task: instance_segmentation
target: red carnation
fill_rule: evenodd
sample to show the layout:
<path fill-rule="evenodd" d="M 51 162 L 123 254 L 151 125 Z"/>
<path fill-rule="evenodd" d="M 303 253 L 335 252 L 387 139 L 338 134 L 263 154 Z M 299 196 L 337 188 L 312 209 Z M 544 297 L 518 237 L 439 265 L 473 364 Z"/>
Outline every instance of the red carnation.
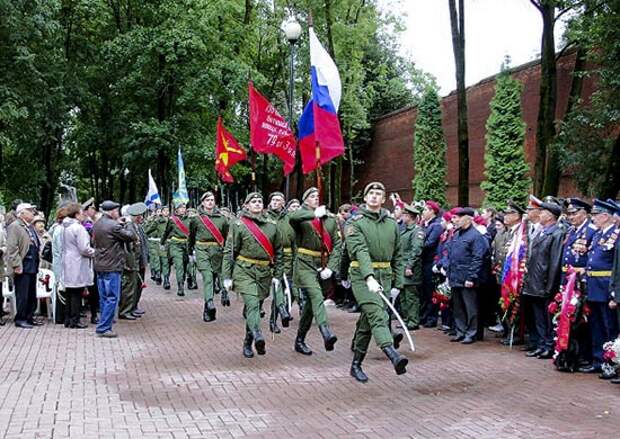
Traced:
<path fill-rule="evenodd" d="M 548 307 L 548 311 L 550 314 L 554 314 L 557 312 L 558 308 L 558 306 L 556 302 L 551 302 Z"/>
<path fill-rule="evenodd" d="M 561 293 L 557 293 L 554 298 L 554 299 L 556 302 L 560 302 L 562 301 L 562 297 Z"/>

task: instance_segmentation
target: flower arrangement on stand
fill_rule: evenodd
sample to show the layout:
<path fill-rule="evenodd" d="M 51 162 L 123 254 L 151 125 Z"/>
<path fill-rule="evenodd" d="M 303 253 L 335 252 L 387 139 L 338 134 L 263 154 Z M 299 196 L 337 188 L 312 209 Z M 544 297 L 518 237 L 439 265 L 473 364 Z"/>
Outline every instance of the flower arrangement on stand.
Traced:
<path fill-rule="evenodd" d="M 601 366 L 603 374 L 610 376 L 616 376 L 620 374 L 620 336 L 613 341 L 606 342 L 603 346 L 603 358 L 604 362 Z"/>

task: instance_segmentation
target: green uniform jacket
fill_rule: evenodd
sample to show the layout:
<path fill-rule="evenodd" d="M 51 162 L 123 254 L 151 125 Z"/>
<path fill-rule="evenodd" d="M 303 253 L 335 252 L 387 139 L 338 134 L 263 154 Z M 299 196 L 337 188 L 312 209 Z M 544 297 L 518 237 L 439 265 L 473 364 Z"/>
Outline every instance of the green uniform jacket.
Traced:
<path fill-rule="evenodd" d="M 404 271 L 401 250 L 400 235 L 398 225 L 394 219 L 389 216 L 389 212 L 382 208 L 380 212 L 370 212 L 364 207 L 360 207 L 358 215 L 347 224 L 345 235 L 346 244 L 351 261 L 360 267 L 350 267 L 350 281 L 363 280 L 372 275 L 380 282 L 384 279 L 388 280 L 392 287 L 402 288 Z M 373 268 L 372 262 L 390 262 L 390 268 Z"/>
<path fill-rule="evenodd" d="M 404 285 L 420 285 L 422 282 L 422 264 L 421 257 L 425 235 L 423 228 L 415 224 L 413 224 L 405 227 L 405 228 L 401 233 L 401 242 L 403 261 L 403 281 Z M 409 269 L 413 272 L 412 276 L 406 276 L 404 272 L 406 268 Z"/>
<path fill-rule="evenodd" d="M 189 229 L 190 229 L 189 244 L 190 254 L 193 250 L 196 242 L 218 242 L 215 238 L 209 231 L 203 223 L 200 216 L 208 216 L 210 219 L 218 229 L 224 238 L 225 240 L 227 238 L 229 225 L 226 217 L 220 213 L 218 209 L 215 209 L 210 213 L 202 208 L 202 205 L 198 211 L 198 215 L 191 218 Z M 217 249 L 219 247 L 213 247 Z"/>
<path fill-rule="evenodd" d="M 161 238 L 161 244 L 164 245 L 169 238 L 177 238 L 186 239 L 189 237 L 182 232 L 171 218 L 166 220 L 166 226 L 163 234 Z M 190 227 L 191 218 L 186 215 L 182 217 L 178 217 L 185 226 L 189 229 Z"/>
<path fill-rule="evenodd" d="M 304 206 L 289 215 L 290 223 L 296 233 L 296 254 L 294 276 L 294 282 L 296 286 L 302 288 L 308 285 L 315 285 L 318 280 L 318 271 L 321 267 L 321 257 L 316 257 L 302 253 L 299 249 L 306 249 L 311 251 L 320 252 L 323 247 L 323 243 L 319 235 L 315 230 L 311 223 L 314 218 L 314 210 Z M 322 219 L 324 233 L 328 233 L 331 238 L 333 246 L 333 251 L 328 255 L 327 266 L 335 273 L 339 271 L 341 244 L 337 223 L 332 215 Z"/>
<path fill-rule="evenodd" d="M 125 249 L 125 260 L 124 271 L 137 271 L 140 269 L 141 247 L 141 243 L 139 239 L 138 240 L 124 243 Z M 138 227 L 135 223 L 129 222 L 126 227 L 136 236 L 140 236 L 137 228 Z"/>
<path fill-rule="evenodd" d="M 162 216 L 157 216 L 155 217 L 151 217 L 147 219 L 143 227 L 147 237 L 152 238 L 156 238 L 161 239 L 165 231 L 168 219 Z"/>
<path fill-rule="evenodd" d="M 270 209 L 267 213 L 271 219 L 275 221 L 279 232 L 280 232 L 283 249 L 283 257 L 284 271 L 288 276 L 292 276 L 293 272 L 293 266 L 295 243 L 296 235 L 294 230 L 290 223 L 290 219 L 285 209 L 283 209 L 279 212 Z"/>
<path fill-rule="evenodd" d="M 250 259 L 262 261 L 268 261 L 269 257 L 267 253 L 254 237 L 246 226 L 239 220 L 235 220 L 231 223 L 224 250 L 224 257 L 222 273 L 224 279 L 233 279 L 233 289 L 238 293 L 257 296 L 262 300 L 269 295 L 272 277 L 282 278 L 283 270 L 283 249 L 276 223 L 263 214 L 253 215 L 244 210 L 241 215 L 254 221 L 271 242 L 275 253 L 274 265 L 261 265 L 236 259 L 240 256 Z"/>

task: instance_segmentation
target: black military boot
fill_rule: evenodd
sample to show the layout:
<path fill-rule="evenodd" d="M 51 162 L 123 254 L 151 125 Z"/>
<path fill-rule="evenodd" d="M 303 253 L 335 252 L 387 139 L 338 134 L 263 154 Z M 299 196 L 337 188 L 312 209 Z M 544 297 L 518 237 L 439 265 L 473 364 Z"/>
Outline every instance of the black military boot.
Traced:
<path fill-rule="evenodd" d="M 295 351 L 304 355 L 311 355 L 312 353 L 311 349 L 309 348 L 305 342 L 305 335 L 301 336 L 298 332 L 298 334 L 295 340 L 294 349 Z"/>
<path fill-rule="evenodd" d="M 198 287 L 194 276 L 189 275 L 187 279 L 187 286 L 188 290 L 194 290 L 198 289 Z"/>
<path fill-rule="evenodd" d="M 205 306 L 205 311 L 207 319 L 204 321 L 207 322 L 216 321 L 216 308 L 212 299 L 210 299 L 206 301 Z"/>
<path fill-rule="evenodd" d="M 163 289 L 165 290 L 169 290 L 171 287 L 169 279 L 169 275 L 164 275 L 163 278 Z"/>
<path fill-rule="evenodd" d="M 403 356 L 395 349 L 393 345 L 382 348 L 383 351 L 393 364 L 396 374 L 399 375 L 406 373 L 406 367 L 408 363 L 408 359 Z"/>
<path fill-rule="evenodd" d="M 156 271 L 154 280 L 157 286 L 162 284 L 162 277 L 160 273 Z"/>
<path fill-rule="evenodd" d="M 226 289 L 222 289 L 221 292 L 221 303 L 223 307 L 227 307 L 226 306 L 230 307 L 231 305 L 231 303 L 229 297 L 228 292 Z M 216 292 L 219 290 L 215 289 Z"/>
<path fill-rule="evenodd" d="M 393 340 L 393 344 L 395 349 L 399 349 L 400 345 L 404 338 L 404 337 L 403 333 L 401 333 L 393 332 L 392 335 Z"/>
<path fill-rule="evenodd" d="M 288 311 L 287 306 L 283 304 L 279 306 L 278 307 L 278 312 L 280 315 L 282 323 L 282 326 L 286 328 L 290 326 L 289 325 L 290 321 L 292 321 L 292 317 Z"/>
<path fill-rule="evenodd" d="M 184 284 L 183 282 L 179 282 L 178 285 L 177 295 L 183 297 L 181 296 L 185 296 L 184 289 Z"/>
<path fill-rule="evenodd" d="M 277 323 L 277 317 L 278 313 L 276 309 L 272 309 L 272 310 L 269 321 L 270 332 L 278 334 L 282 332 L 281 331 Z"/>
<path fill-rule="evenodd" d="M 243 349 L 243 354 L 245 358 L 252 358 L 255 356 L 254 355 L 252 347 L 253 338 L 251 333 L 246 327 L 246 335 L 244 340 Z"/>
<path fill-rule="evenodd" d="M 361 367 L 361 363 L 365 357 L 365 353 L 360 353 L 362 352 L 355 351 L 350 371 L 350 375 L 355 378 L 358 382 L 365 383 L 368 381 L 368 377 L 363 371 Z"/>
<path fill-rule="evenodd" d="M 203 311 L 203 320 L 204 322 L 208 322 L 210 321 L 209 318 L 208 310 L 207 306 L 207 302 L 205 300 Z"/>
<path fill-rule="evenodd" d="M 327 325 L 319 325 L 319 329 L 324 340 L 325 349 L 328 351 L 332 351 L 334 348 L 335 343 L 337 342 L 337 338 L 336 336 Z"/>
<path fill-rule="evenodd" d="M 258 355 L 265 355 L 266 351 L 265 346 L 265 340 L 260 330 L 255 330 L 257 331 L 253 331 L 252 336 L 254 340 L 254 346 L 256 350 Z"/>

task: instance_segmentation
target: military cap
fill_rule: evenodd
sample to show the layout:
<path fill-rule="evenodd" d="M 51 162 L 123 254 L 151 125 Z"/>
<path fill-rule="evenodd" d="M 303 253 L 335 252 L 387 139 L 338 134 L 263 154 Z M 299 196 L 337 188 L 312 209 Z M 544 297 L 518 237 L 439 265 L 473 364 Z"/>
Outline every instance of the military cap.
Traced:
<path fill-rule="evenodd" d="M 475 216 L 475 212 L 473 208 L 469 207 L 462 207 L 455 212 L 455 215 L 460 216 L 469 216 L 473 217 Z"/>
<path fill-rule="evenodd" d="M 286 208 L 288 209 L 291 205 L 295 203 L 300 204 L 299 200 L 295 198 L 294 198 L 290 200 L 286 203 Z"/>
<path fill-rule="evenodd" d="M 557 206 L 561 206 L 562 205 L 564 200 L 553 196 L 547 195 L 549 196 L 545 196 L 542 201 L 548 203 L 553 203 L 559 205 Z"/>
<path fill-rule="evenodd" d="M 420 213 L 420 211 L 416 206 L 408 204 L 405 204 L 403 209 L 405 213 L 408 213 L 414 215 L 419 215 Z"/>
<path fill-rule="evenodd" d="M 567 213 L 572 213 L 576 212 L 581 209 L 582 209 L 589 213 L 591 211 L 592 207 L 590 204 L 578 198 L 567 198 L 565 201 L 566 209 Z"/>
<path fill-rule="evenodd" d="M 527 208 L 528 210 L 533 209 L 539 209 L 541 208 L 542 200 L 539 199 L 533 195 L 529 195 L 529 202 Z"/>
<path fill-rule="evenodd" d="M 551 212 L 555 217 L 559 217 L 562 213 L 562 211 L 561 207 L 557 204 L 556 203 L 542 202 L 539 208 Z"/>
<path fill-rule="evenodd" d="M 271 201 L 273 197 L 279 196 L 285 199 L 285 197 L 283 193 L 278 191 L 274 192 L 272 192 L 269 196 L 268 201 Z"/>
<path fill-rule="evenodd" d="M 436 215 L 437 214 L 438 214 L 440 210 L 440 206 L 439 205 L 436 201 L 431 200 L 427 200 L 425 203 L 425 207 L 426 207 L 434 211 Z"/>
<path fill-rule="evenodd" d="M 608 203 L 616 207 L 616 212 L 613 214 L 620 216 L 620 202 L 612 199 L 607 199 L 607 203 Z"/>
<path fill-rule="evenodd" d="M 385 192 L 385 186 L 380 182 L 372 182 L 367 185 L 366 186 L 364 190 L 364 196 L 366 196 L 369 191 L 372 190 L 380 190 L 384 192 Z"/>
<path fill-rule="evenodd" d="M 263 198 L 262 194 L 259 192 L 250 192 L 246 197 L 244 203 L 245 204 L 249 203 L 252 199 L 259 198 L 262 200 Z"/>
<path fill-rule="evenodd" d="M 182 202 L 183 201 L 179 201 L 175 203 L 174 204 L 174 208 L 177 209 L 183 206 L 184 207 L 186 207 L 186 203 Z"/>
<path fill-rule="evenodd" d="M 302 197 L 302 201 L 305 201 L 312 193 L 317 192 L 317 193 L 319 192 L 318 188 L 314 187 L 310 187 L 304 192 Z"/>
<path fill-rule="evenodd" d="M 507 202 L 507 206 L 503 211 L 504 214 L 516 213 L 520 215 L 522 215 L 526 213 L 525 209 L 515 203 L 515 202 L 511 200 Z"/>
<path fill-rule="evenodd" d="M 611 203 L 599 199 L 595 199 L 593 204 L 592 213 L 595 214 L 602 213 L 606 213 L 612 215 L 617 212 L 617 207 L 615 203 Z"/>
<path fill-rule="evenodd" d="M 36 210 L 36 206 L 29 203 L 23 203 L 23 202 L 17 205 L 15 210 L 16 214 L 18 214 L 25 210 L 30 210 L 34 212 Z"/>
<path fill-rule="evenodd" d="M 207 191 L 203 193 L 200 199 L 201 202 L 206 198 L 210 196 L 211 196 L 215 197 L 214 193 L 210 191 Z"/>
<path fill-rule="evenodd" d="M 130 216 L 139 216 L 144 214 L 148 209 L 148 208 L 145 203 L 141 202 L 138 202 L 133 204 L 128 207 L 127 212 Z"/>
<path fill-rule="evenodd" d="M 112 210 L 120 208 L 120 204 L 110 200 L 105 200 L 100 206 L 101 210 L 106 211 L 112 211 Z"/>

